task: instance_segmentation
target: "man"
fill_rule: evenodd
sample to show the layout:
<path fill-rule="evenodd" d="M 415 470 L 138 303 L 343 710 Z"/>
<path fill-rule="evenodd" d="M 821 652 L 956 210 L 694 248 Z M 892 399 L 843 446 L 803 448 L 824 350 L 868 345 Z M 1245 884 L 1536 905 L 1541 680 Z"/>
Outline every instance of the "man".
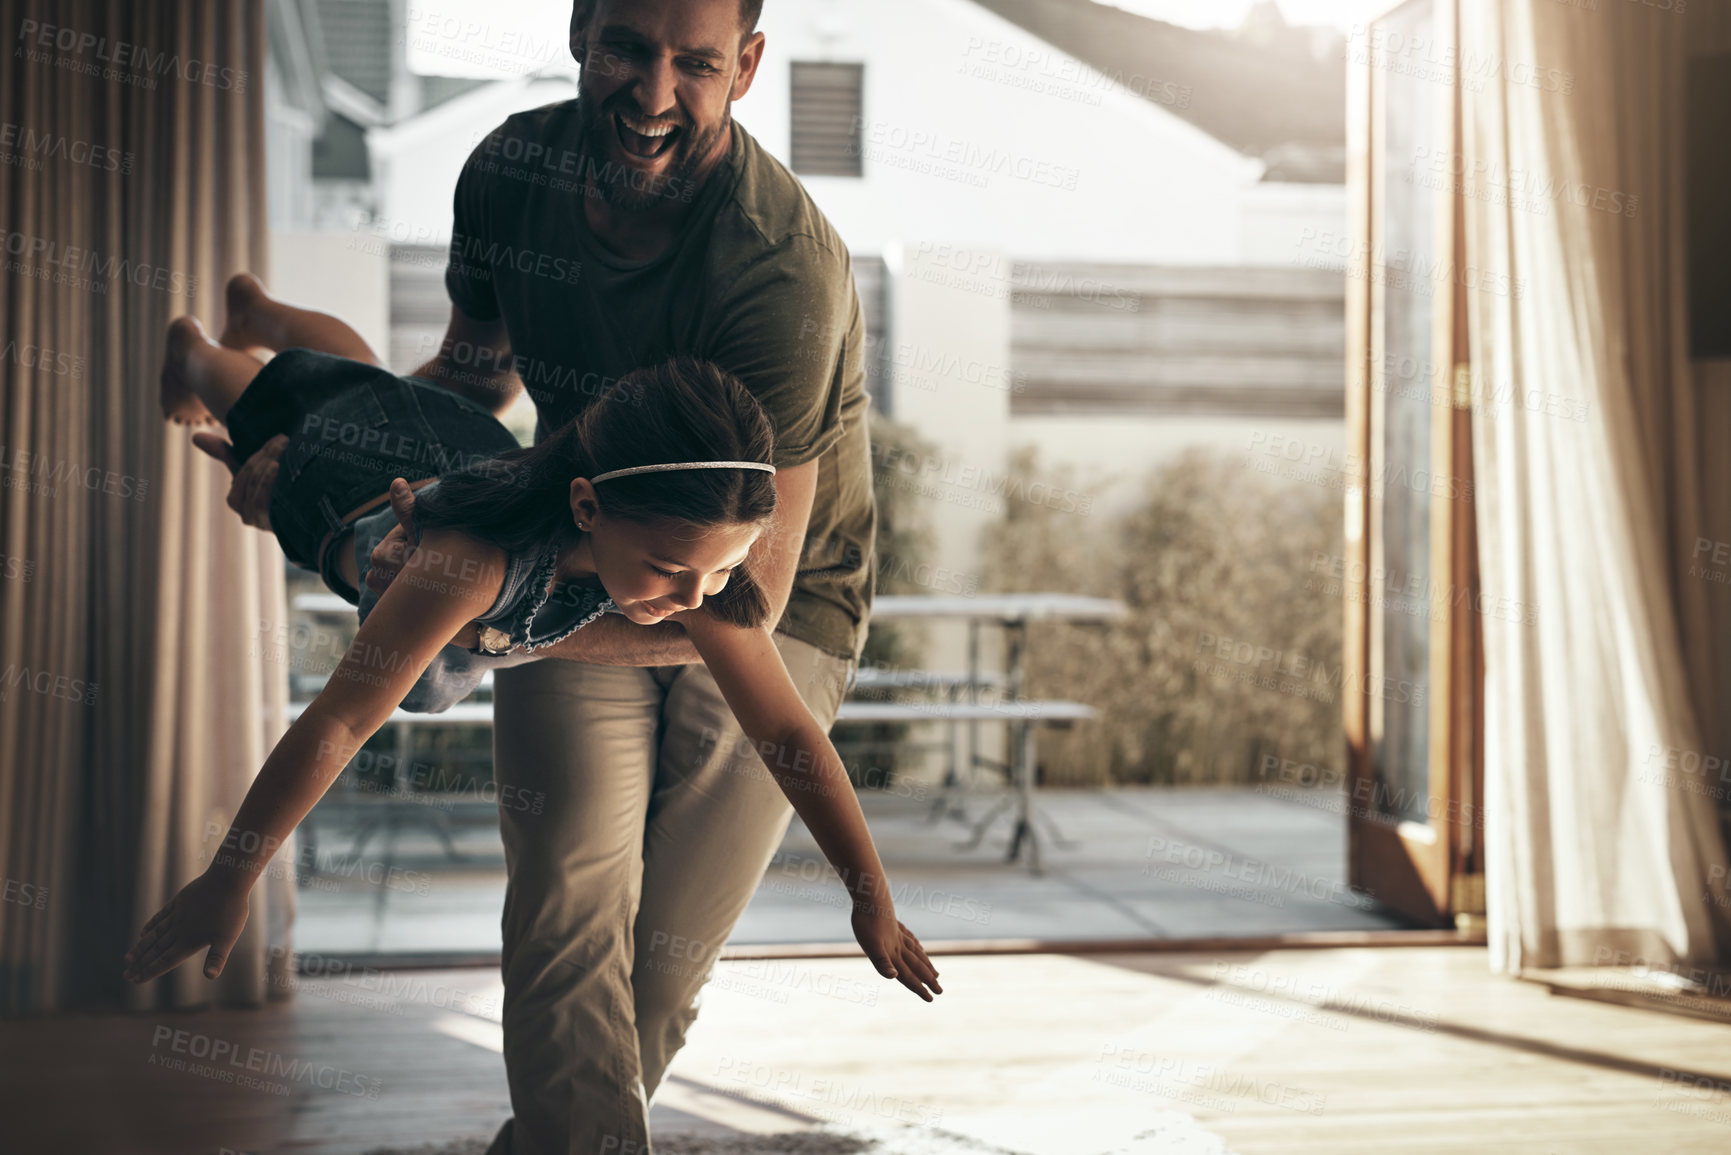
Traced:
<path fill-rule="evenodd" d="M 862 649 L 871 598 L 874 519 L 861 359 L 866 334 L 845 245 L 796 180 L 730 118 L 730 105 L 749 91 L 765 46 L 755 27 L 762 0 L 577 0 L 570 47 L 581 68 L 578 99 L 513 116 L 474 150 L 458 184 L 447 287 L 454 306 L 440 355 L 417 372 L 501 412 L 526 385 L 538 409 L 537 439 L 590 404 L 630 404 L 615 386 L 626 371 L 680 352 L 712 359 L 744 380 L 776 423 L 779 526 L 755 547 L 751 563 L 773 604 L 778 648 L 804 699 L 823 724 L 831 724 Z M 519 665 L 496 675 L 495 771 L 502 797 L 535 799 L 535 807 L 500 809 L 509 875 L 503 923 L 504 1047 L 515 1115 L 495 1138 L 490 1155 L 635 1155 L 649 1151 L 648 1102 L 697 1013 L 696 996 L 785 831 L 792 810 L 750 748 L 681 626 L 604 616 L 556 647 L 564 661 Z M 229 501 L 255 524 L 275 466 L 267 450 L 238 470 Z M 382 546 L 376 571 L 394 569 Z"/>

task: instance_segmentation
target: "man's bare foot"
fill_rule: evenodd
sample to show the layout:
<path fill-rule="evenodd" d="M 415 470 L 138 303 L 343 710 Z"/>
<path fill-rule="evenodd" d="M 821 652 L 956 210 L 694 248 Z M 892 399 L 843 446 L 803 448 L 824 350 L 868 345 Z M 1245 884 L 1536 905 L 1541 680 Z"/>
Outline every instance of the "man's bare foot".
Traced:
<path fill-rule="evenodd" d="M 225 324 L 218 343 L 228 347 L 241 350 L 262 361 L 268 361 L 273 354 L 273 350 L 259 331 L 258 307 L 270 301 L 269 297 L 261 282 L 253 274 L 242 272 L 230 277 L 225 289 Z"/>
<path fill-rule="evenodd" d="M 178 424 L 195 426 L 215 423 L 215 419 L 193 389 L 187 375 L 188 360 L 197 343 L 209 340 L 197 318 L 188 315 L 177 318 L 169 326 L 166 353 L 160 381 L 162 407 L 166 418 Z"/>

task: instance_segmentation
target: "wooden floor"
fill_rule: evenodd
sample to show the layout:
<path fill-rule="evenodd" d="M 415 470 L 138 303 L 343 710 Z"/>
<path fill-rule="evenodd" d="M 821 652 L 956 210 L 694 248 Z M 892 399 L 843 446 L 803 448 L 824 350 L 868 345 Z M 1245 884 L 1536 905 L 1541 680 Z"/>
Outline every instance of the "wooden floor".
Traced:
<path fill-rule="evenodd" d="M 686 1131 L 773 1133 L 834 1122 L 934 1126 L 1031 1155 L 1097 1155 L 1180 1111 L 1239 1153 L 1516 1152 L 1537 1155 L 1731 1151 L 1731 1025 L 1566 997 L 1488 972 L 1484 949 L 1425 947 L 1212 954 L 951 956 L 939 960 L 947 993 L 931 1007 L 872 975 L 863 960 L 723 962 L 705 992 L 703 1013 L 653 1107 L 657 1135 Z M 294 1000 L 265 1010 L 62 1019 L 0 1025 L 0 1151 L 38 1153 L 314 1152 L 353 1155 L 383 1143 L 407 1144 L 489 1134 L 508 1109 L 498 1044 L 497 979 L 482 970 L 303 980 Z"/>

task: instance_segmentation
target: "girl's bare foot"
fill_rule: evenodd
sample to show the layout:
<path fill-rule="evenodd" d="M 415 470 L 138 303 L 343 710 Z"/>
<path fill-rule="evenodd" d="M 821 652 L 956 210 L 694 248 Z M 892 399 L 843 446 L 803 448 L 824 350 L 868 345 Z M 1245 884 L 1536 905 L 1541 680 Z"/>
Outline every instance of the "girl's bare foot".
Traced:
<path fill-rule="evenodd" d="M 182 316 L 171 322 L 168 333 L 166 354 L 160 380 L 162 408 L 166 417 L 177 424 L 195 426 L 215 423 L 215 419 L 193 389 L 188 378 L 188 359 L 197 342 L 208 341 L 202 326 L 194 316 Z"/>
<path fill-rule="evenodd" d="M 246 352 L 261 361 L 268 361 L 274 352 L 259 331 L 257 307 L 271 300 L 261 283 L 253 274 L 242 272 L 230 277 L 225 289 L 225 324 L 219 339 L 219 344 Z"/>

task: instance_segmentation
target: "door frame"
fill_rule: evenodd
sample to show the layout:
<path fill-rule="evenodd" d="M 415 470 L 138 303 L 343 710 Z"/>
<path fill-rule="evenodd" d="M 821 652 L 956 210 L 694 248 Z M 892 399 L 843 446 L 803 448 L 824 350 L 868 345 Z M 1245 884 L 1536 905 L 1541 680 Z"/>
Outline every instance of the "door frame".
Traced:
<path fill-rule="evenodd" d="M 1371 495 L 1372 479 L 1386 474 L 1376 435 L 1387 384 L 1382 370 L 1386 278 L 1378 192 L 1392 159 L 1382 148 L 1388 69 L 1378 67 L 1378 25 L 1414 0 L 1399 0 L 1368 21 L 1361 58 L 1348 52 L 1347 147 L 1348 227 L 1362 260 L 1348 265 L 1345 295 L 1347 314 L 1346 430 L 1343 721 L 1347 742 L 1349 881 L 1411 924 L 1430 927 L 1467 923 L 1482 910 L 1483 661 L 1472 482 L 1471 411 L 1463 196 L 1453 185 L 1433 193 L 1434 252 L 1447 255 L 1446 281 L 1433 280 L 1430 354 L 1419 371 L 1428 373 L 1432 410 L 1429 465 L 1435 478 L 1430 505 L 1429 635 L 1426 822 L 1382 818 L 1372 750 L 1373 702 L 1378 667 L 1370 650 L 1382 591 L 1371 566 L 1376 504 Z M 1457 0 L 1431 0 L 1434 48 L 1425 65 L 1453 74 L 1436 103 L 1437 138 L 1462 155 Z"/>

